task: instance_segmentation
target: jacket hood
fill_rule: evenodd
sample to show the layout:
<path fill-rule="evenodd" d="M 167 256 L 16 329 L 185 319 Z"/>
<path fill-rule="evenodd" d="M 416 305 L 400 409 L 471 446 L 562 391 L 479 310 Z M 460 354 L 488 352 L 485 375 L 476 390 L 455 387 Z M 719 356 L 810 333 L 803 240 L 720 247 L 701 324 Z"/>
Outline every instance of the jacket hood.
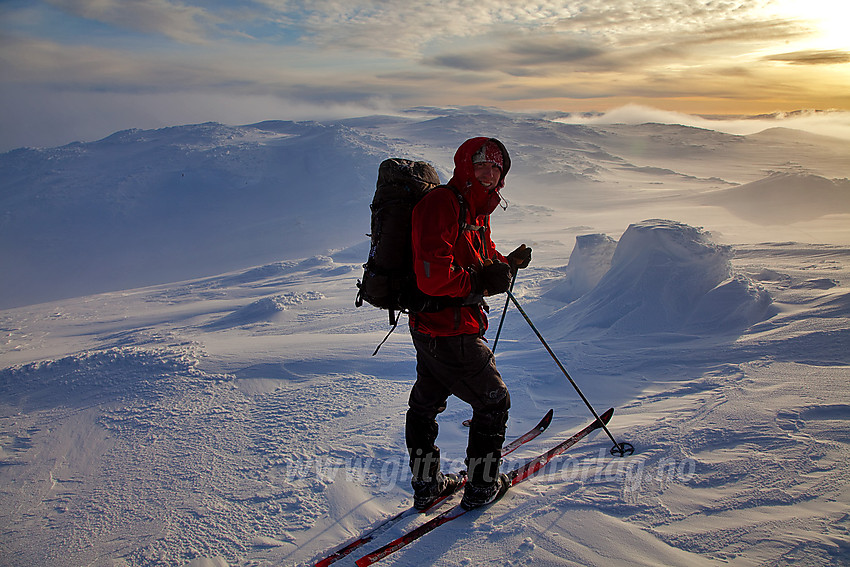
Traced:
<path fill-rule="evenodd" d="M 454 172 L 449 184 L 458 190 L 469 203 L 476 215 L 487 215 L 493 212 L 500 202 L 499 191 L 504 187 L 505 177 L 511 166 L 510 156 L 503 143 L 494 138 L 482 137 L 476 137 L 468 140 L 459 147 L 454 157 Z M 501 150 L 503 165 L 500 179 L 495 189 L 487 190 L 475 177 L 472 159 L 474 154 L 489 142 L 493 143 Z"/>

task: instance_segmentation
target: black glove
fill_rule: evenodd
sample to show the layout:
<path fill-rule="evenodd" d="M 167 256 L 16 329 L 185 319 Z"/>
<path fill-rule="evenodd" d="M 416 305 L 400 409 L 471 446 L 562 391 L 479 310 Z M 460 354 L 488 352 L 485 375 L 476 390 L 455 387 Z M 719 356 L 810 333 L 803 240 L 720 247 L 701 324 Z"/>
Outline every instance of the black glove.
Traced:
<path fill-rule="evenodd" d="M 472 273 L 473 283 L 473 292 L 485 295 L 494 295 L 502 293 L 509 289 L 511 280 L 511 269 L 509 265 L 498 261 L 484 266 L 476 273 Z"/>
<path fill-rule="evenodd" d="M 532 249 L 524 244 L 522 244 L 507 256 L 507 259 L 511 268 L 515 271 L 519 269 L 525 268 L 530 264 Z"/>

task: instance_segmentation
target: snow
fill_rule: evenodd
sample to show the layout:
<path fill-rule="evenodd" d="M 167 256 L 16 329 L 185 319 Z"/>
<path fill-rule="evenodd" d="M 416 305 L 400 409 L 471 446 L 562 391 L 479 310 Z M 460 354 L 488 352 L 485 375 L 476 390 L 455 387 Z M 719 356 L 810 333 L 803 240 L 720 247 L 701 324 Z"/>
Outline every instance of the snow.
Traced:
<path fill-rule="evenodd" d="M 587 234 L 576 237 L 575 244 L 569 258 L 569 262 L 566 269 L 564 280 L 547 292 L 546 296 L 560 302 L 569 303 L 577 299 L 587 292 L 594 288 L 611 267 L 611 262 L 617 243 L 614 239 L 604 234 Z"/>
<path fill-rule="evenodd" d="M 848 460 L 850 405 L 850 211 L 847 206 L 850 160 L 843 142 L 783 128 L 745 136 L 704 129 L 655 124 L 562 124 L 535 116 L 477 110 L 432 111 L 416 118 L 365 117 L 338 124 L 273 122 L 238 127 L 210 124 L 118 133 L 100 142 L 3 154 L 0 380 L 0 565 L 207 566 L 307 565 L 411 501 L 402 425 L 416 364 L 409 337 L 400 329 L 371 357 L 388 329 L 386 312 L 352 305 L 368 249 L 368 209 L 379 162 L 388 155 L 429 159 L 447 179 L 454 149 L 469 135 L 497 135 L 511 150 L 515 161 L 505 192 L 511 206 L 493 215 L 493 235 L 503 252 L 525 242 L 534 248 L 533 264 L 516 278 L 516 297 L 597 411 L 615 407 L 610 433 L 637 448 L 633 457 L 611 457 L 608 436 L 597 432 L 489 509 L 466 515 L 381 562 L 388 565 L 846 565 L 850 560 L 850 472 Z M 552 407 L 556 415 L 549 431 L 510 457 L 506 466 L 522 463 L 591 421 L 590 413 L 516 309 L 510 307 L 498 342 L 497 363 L 513 397 L 508 436 L 524 432 Z M 454 398 L 439 419 L 445 469 L 462 469 L 469 408 Z M 414 517 L 337 564 L 346 565 L 421 521 Z M 505 299 L 492 299 L 491 326 L 497 325 Z"/>
<path fill-rule="evenodd" d="M 738 216 L 762 225 L 791 223 L 802 220 L 812 220 L 831 214 L 850 213 L 850 179 L 828 179 L 820 176 L 804 173 L 784 172 L 774 173 L 763 179 L 730 189 L 720 191 L 716 194 L 707 196 L 707 203 L 716 202 Z M 778 200 L 784 204 L 781 208 L 764 206 L 765 200 Z"/>
<path fill-rule="evenodd" d="M 677 222 L 664 220 L 648 220 L 630 225 L 618 242 L 610 260 L 610 267 L 592 289 L 564 308 L 555 312 L 550 318 L 569 322 L 561 325 L 561 333 L 587 333 L 594 329 L 602 329 L 606 335 L 645 336 L 647 332 L 693 333 L 721 335 L 747 328 L 760 321 L 766 314 L 771 301 L 769 293 L 744 274 L 733 274 L 731 268 L 732 246 L 715 244 L 704 231 Z M 602 252 L 585 252 L 584 256 L 604 257 L 612 242 L 597 239 L 594 248 Z M 599 273 L 598 266 L 591 264 L 587 274 Z M 575 279 L 592 281 L 593 276 L 579 276 Z"/>

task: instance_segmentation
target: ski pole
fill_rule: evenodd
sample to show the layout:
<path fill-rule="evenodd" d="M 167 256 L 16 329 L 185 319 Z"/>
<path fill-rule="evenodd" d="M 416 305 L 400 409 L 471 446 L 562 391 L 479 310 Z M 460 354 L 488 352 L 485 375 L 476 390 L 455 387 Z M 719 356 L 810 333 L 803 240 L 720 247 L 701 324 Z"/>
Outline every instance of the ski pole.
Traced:
<path fill-rule="evenodd" d="M 614 444 L 610 451 L 612 455 L 623 457 L 634 453 L 634 447 L 629 443 L 618 443 L 613 436 L 604 422 L 602 422 L 599 416 L 557 357 L 517 300 L 511 291 L 507 291 L 508 299 L 512 301 L 519 311 L 558 366 L 568 380 L 572 385 L 593 415 L 598 420 L 602 423 L 602 428 Z"/>
<path fill-rule="evenodd" d="M 494 340 L 492 350 L 495 354 L 495 350 L 498 343 L 499 338 L 505 318 L 506 313 L 510 302 L 510 295 L 506 299 L 504 308 L 502 312 L 499 324 Z M 518 270 L 513 272 L 510 285 L 509 291 L 512 292 L 516 278 Z"/>

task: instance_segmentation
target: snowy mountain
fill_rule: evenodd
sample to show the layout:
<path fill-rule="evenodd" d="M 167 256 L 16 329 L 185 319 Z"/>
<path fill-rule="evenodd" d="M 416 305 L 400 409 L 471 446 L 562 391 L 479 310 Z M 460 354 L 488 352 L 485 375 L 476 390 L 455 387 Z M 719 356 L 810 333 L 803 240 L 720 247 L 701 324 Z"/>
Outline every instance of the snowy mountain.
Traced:
<path fill-rule="evenodd" d="M 13 273 L 7 272 L 0 287 L 5 303 L 17 303 L 166 282 L 315 253 L 363 235 L 362 227 L 341 217 L 370 199 L 369 182 L 386 148 L 357 135 L 344 126 L 271 122 L 248 127 L 227 127 L 214 123 L 152 131 L 126 131 L 91 144 L 76 144 L 48 150 L 19 150 L 2 155 L 0 169 L 5 175 L 2 189 L 4 262 L 16 267 Z"/>
<path fill-rule="evenodd" d="M 403 430 L 407 399 L 416 371 L 410 339 L 398 329 L 375 357 L 371 354 L 388 330 L 386 312 L 352 305 L 367 250 L 368 211 L 379 161 L 390 156 L 426 158 L 448 179 L 454 150 L 467 137 L 483 134 L 502 138 L 515 159 L 505 192 L 511 206 L 493 214 L 494 237 L 503 251 L 525 242 L 534 248 L 533 264 L 516 278 L 516 298 L 597 411 L 615 407 L 610 433 L 638 449 L 630 458 L 613 457 L 604 433 L 583 441 L 490 508 L 464 516 L 382 561 L 388 565 L 846 565 L 850 559 L 850 470 L 848 466 L 850 403 L 850 210 L 846 199 L 850 159 L 840 141 L 777 129 L 749 136 L 661 124 L 577 126 L 546 117 L 487 111 L 420 109 L 408 118 L 371 117 L 332 123 L 269 122 L 239 127 L 209 124 L 119 133 L 98 142 L 47 149 L 22 149 L 0 155 L 2 228 L 0 379 L 0 564 L 13 566 L 310 565 L 371 525 L 408 507 L 411 499 Z M 524 432 L 552 407 L 555 417 L 548 431 L 511 456 L 506 466 L 523 463 L 589 422 L 591 414 L 515 308 L 508 308 L 495 359 L 512 395 L 508 437 Z M 446 470 L 463 469 L 469 407 L 453 398 L 440 418 L 440 442 Z M 345 566 L 422 521 L 413 517 L 338 563 Z M 491 341 L 505 299 L 491 298 Z"/>
<path fill-rule="evenodd" d="M 806 137 L 804 142 L 793 130 L 772 130 L 767 142 L 758 134 L 748 137 L 672 125 L 575 126 L 535 116 L 470 110 L 452 112 L 421 109 L 416 118 L 368 117 L 329 123 L 273 121 L 238 127 L 208 124 L 120 132 L 99 141 L 45 149 L 20 149 L 0 155 L 0 262 L 7 267 L 0 275 L 0 308 L 210 275 L 276 261 L 307 257 L 350 246 L 368 233 L 368 210 L 379 162 L 390 155 L 433 161 L 445 181 L 451 175 L 453 150 L 469 136 L 484 133 L 504 139 L 513 154 L 514 167 L 505 196 L 516 205 L 506 212 L 510 221 L 535 221 L 542 215 L 567 227 L 586 225 L 602 209 L 609 215 L 612 199 L 625 215 L 599 226 L 612 237 L 633 221 L 658 216 L 652 212 L 658 199 L 700 198 L 681 202 L 689 217 L 675 219 L 719 230 L 714 216 L 704 214 L 721 207 L 747 212 L 747 203 L 765 201 L 752 193 L 787 185 L 788 173 L 808 177 L 786 190 L 775 189 L 774 204 L 759 211 L 757 223 L 783 225 L 799 217 L 786 212 L 812 191 L 829 192 L 804 218 L 818 222 L 823 213 L 850 212 L 847 187 L 832 178 L 845 177 L 849 168 L 845 144 L 827 137 Z M 563 259 L 572 246 L 573 235 L 558 244 Z M 735 192 L 740 184 L 757 183 L 751 190 Z M 636 218 L 634 207 L 647 211 Z"/>

